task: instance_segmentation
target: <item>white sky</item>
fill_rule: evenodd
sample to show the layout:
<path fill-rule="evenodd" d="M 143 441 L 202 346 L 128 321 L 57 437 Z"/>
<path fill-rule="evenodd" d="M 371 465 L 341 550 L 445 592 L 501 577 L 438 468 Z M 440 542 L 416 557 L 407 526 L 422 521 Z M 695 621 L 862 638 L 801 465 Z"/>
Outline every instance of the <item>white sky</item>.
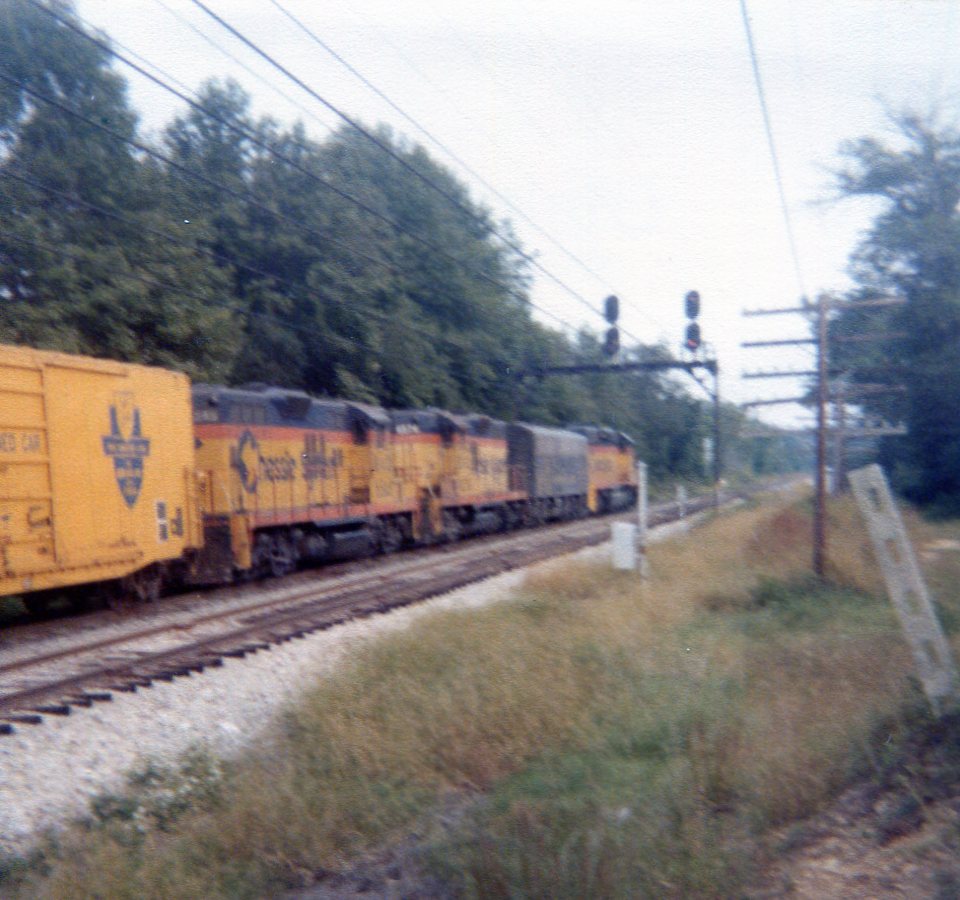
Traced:
<path fill-rule="evenodd" d="M 800 316 L 742 318 L 741 309 L 796 306 L 801 294 L 790 252 L 737 0 L 552 0 L 281 0 L 285 7 L 604 281 L 594 278 L 465 173 L 265 0 L 205 0 L 209 6 L 342 110 L 368 124 L 382 121 L 423 144 L 474 188 L 474 197 L 513 222 L 521 239 L 545 267 L 598 307 L 612 288 L 621 298 L 622 328 L 646 342 L 665 340 L 678 352 L 684 326 L 681 298 L 693 287 L 703 296 L 702 329 L 721 360 L 723 398 L 734 401 L 799 394 L 802 385 L 787 379 L 741 380 L 742 371 L 809 368 L 812 359 L 801 350 L 742 350 L 739 341 L 806 336 Z M 846 260 L 870 218 L 869 202 L 825 204 L 841 141 L 886 132 L 886 109 L 936 109 L 953 122 L 960 88 L 960 3 L 943 0 L 749 0 L 749 10 L 807 294 L 847 287 Z M 201 39 L 156 0 L 77 0 L 81 17 L 192 88 L 210 76 L 233 76 L 254 96 L 253 111 L 290 122 L 299 117 L 319 140 L 336 118 L 237 42 L 188 0 L 161 1 L 308 110 L 297 109 Z M 174 99 L 118 64 L 131 83 L 132 100 L 149 132 L 158 130 L 182 108 Z M 533 301 L 572 323 L 602 329 L 603 321 L 542 275 L 533 286 Z M 783 424 L 809 418 L 799 407 L 770 408 L 762 417 Z"/>

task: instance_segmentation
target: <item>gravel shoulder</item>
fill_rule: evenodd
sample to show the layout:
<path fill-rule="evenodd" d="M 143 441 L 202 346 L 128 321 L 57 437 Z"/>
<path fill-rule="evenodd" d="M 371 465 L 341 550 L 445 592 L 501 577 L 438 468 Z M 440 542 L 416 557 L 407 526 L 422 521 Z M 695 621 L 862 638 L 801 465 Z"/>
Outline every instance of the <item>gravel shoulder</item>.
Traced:
<path fill-rule="evenodd" d="M 349 623 L 236 660 L 225 660 L 224 666 L 127 694 L 116 693 L 112 702 L 96 704 L 65 717 L 46 716 L 40 726 L 19 726 L 15 734 L 0 738 L 0 852 L 16 854 L 27 851 L 38 835 L 83 814 L 91 797 L 123 787 L 127 773 L 152 760 L 168 764 L 194 746 L 201 746 L 218 756 L 231 757 L 252 742 L 304 689 L 332 671 L 361 645 L 401 629 L 435 609 L 465 609 L 507 599 L 531 571 L 557 563 L 553 559 L 528 569 L 509 572 L 417 605 Z M 650 540 L 661 540 L 688 529 L 698 518 L 651 530 Z M 609 543 L 561 558 L 609 559 Z"/>

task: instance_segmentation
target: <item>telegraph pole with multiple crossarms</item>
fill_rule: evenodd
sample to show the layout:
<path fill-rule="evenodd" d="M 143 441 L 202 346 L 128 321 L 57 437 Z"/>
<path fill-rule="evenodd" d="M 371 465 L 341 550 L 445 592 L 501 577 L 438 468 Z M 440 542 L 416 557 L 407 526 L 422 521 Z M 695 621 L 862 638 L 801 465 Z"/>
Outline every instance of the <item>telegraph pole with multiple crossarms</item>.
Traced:
<path fill-rule="evenodd" d="M 902 300 L 894 298 L 882 298 L 851 302 L 837 300 L 822 293 L 813 305 L 804 299 L 802 306 L 775 309 L 743 310 L 743 316 L 798 314 L 815 317 L 813 324 L 813 337 L 744 342 L 740 345 L 747 348 L 811 345 L 816 346 L 816 368 L 811 371 L 784 371 L 743 373 L 745 378 L 811 377 L 815 379 L 816 426 L 815 505 L 813 532 L 813 570 L 819 578 L 825 577 L 827 537 L 826 521 L 828 405 L 831 399 L 838 403 L 838 441 L 842 441 L 853 434 L 845 425 L 845 412 L 839 411 L 849 395 L 845 395 L 842 386 L 840 390 L 831 390 L 830 381 L 828 319 L 831 310 L 854 305 L 858 308 L 883 307 L 902 304 Z M 746 407 L 808 401 L 808 396 L 749 402 L 742 405 Z M 884 339 L 890 335 L 863 335 L 835 340 L 863 341 Z M 873 433 L 904 433 L 898 429 L 874 429 Z M 837 452 L 842 465 L 842 442 Z M 842 473 L 835 470 L 835 475 L 838 479 Z"/>

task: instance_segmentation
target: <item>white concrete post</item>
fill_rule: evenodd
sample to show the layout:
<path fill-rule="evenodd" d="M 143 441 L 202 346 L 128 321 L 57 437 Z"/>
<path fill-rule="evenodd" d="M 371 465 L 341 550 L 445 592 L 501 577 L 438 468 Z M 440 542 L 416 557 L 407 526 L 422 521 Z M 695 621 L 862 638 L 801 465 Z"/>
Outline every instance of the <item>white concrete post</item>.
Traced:
<path fill-rule="evenodd" d="M 647 578 L 649 574 L 649 568 L 646 551 L 647 547 L 648 496 L 647 483 L 647 465 L 643 462 L 637 462 L 637 475 L 638 497 L 637 501 L 638 523 L 637 541 L 638 545 L 640 574 L 642 578 Z"/>
<path fill-rule="evenodd" d="M 685 485 L 679 484 L 676 487 L 676 499 L 678 519 L 682 520 L 685 518 L 687 510 L 687 490 Z"/>
<path fill-rule="evenodd" d="M 631 522 L 613 522 L 611 528 L 613 569 L 624 571 L 631 571 L 637 569 L 637 526 Z"/>
<path fill-rule="evenodd" d="M 874 464 L 849 473 L 848 478 L 858 505 L 865 520 L 888 592 L 915 660 L 918 675 L 935 714 L 940 715 L 958 698 L 958 676 L 949 645 L 944 635 L 928 593 L 907 533 L 880 466 Z"/>

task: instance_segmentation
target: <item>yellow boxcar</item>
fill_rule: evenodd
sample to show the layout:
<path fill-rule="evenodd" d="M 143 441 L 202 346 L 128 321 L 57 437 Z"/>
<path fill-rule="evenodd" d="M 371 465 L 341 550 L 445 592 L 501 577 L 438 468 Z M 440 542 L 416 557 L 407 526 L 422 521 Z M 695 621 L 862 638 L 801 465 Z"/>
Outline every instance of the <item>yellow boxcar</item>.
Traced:
<path fill-rule="evenodd" d="M 12 346 L 0 346 L 0 596 L 23 594 L 37 607 L 44 605 L 42 595 L 29 594 L 124 578 L 123 589 L 150 598 L 159 590 L 161 563 L 179 558 L 187 548 L 197 546 L 202 536 L 195 506 L 194 457 L 189 380 L 183 374 L 156 368 Z"/>

